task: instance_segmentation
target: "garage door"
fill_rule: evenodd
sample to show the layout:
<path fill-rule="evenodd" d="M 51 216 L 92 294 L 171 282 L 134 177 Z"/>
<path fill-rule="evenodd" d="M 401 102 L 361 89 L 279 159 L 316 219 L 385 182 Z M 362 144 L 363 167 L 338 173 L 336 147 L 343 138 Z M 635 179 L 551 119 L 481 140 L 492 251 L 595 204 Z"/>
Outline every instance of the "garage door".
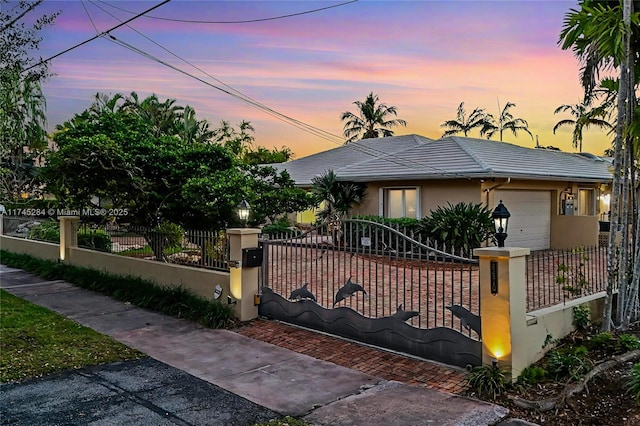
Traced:
<path fill-rule="evenodd" d="M 507 208 L 511 214 L 508 227 L 508 236 L 505 242 L 505 246 L 510 247 L 525 247 L 533 250 L 546 249 L 550 248 L 550 237 L 551 193 L 548 191 L 528 191 L 506 190 L 495 190 L 494 199 L 497 205 L 498 200 L 503 200 L 503 203 Z"/>

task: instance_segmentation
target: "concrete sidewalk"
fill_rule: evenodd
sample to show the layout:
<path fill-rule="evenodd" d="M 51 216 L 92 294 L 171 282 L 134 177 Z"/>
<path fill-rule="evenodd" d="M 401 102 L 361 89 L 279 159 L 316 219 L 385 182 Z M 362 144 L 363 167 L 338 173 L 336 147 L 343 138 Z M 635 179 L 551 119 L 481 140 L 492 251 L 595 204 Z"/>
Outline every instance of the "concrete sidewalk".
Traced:
<path fill-rule="evenodd" d="M 502 407 L 442 392 L 388 381 L 237 334 L 228 330 L 211 330 L 192 323 L 145 310 L 59 281 L 47 281 L 25 272 L 0 266 L 0 286 L 15 295 L 52 310 L 146 353 L 156 360 L 173 367 L 249 401 L 279 414 L 299 417 L 313 425 L 490 425 L 498 422 L 507 415 L 507 410 Z M 237 424 L 229 422 L 218 423 L 189 421 L 174 413 L 169 422 L 177 424 Z M 268 416 L 270 412 L 266 411 L 257 417 Z M 225 410 L 224 405 L 215 410 Z"/>

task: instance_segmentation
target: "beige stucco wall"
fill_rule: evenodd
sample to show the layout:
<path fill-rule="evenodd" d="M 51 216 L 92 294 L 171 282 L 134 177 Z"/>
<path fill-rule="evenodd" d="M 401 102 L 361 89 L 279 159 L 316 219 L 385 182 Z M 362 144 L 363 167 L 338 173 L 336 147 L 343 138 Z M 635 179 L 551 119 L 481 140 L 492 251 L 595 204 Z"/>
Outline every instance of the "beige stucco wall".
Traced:
<path fill-rule="evenodd" d="M 569 216 L 552 214 L 551 219 L 551 248 L 556 249 L 563 249 L 574 248 L 580 246 L 598 246 L 599 225 L 597 216 Z"/>
<path fill-rule="evenodd" d="M 399 181 L 374 182 L 367 184 L 367 193 L 364 204 L 357 206 L 353 209 L 353 214 L 372 215 L 380 215 L 380 188 L 397 188 L 420 187 L 420 192 L 421 217 L 429 216 L 431 210 L 435 209 L 439 206 L 447 206 L 447 203 L 455 204 L 459 202 L 467 202 L 478 203 L 482 202 L 480 187 L 480 181 L 476 180 L 462 179 L 450 179 L 446 180 Z"/>
<path fill-rule="evenodd" d="M 525 319 L 519 318 L 519 326 L 514 323 L 513 327 L 517 327 L 519 333 L 523 335 L 520 344 L 527 346 L 520 353 L 524 358 L 514 365 L 514 376 L 517 377 L 525 367 L 530 365 L 542 358 L 546 352 L 553 348 L 554 344 L 549 344 L 548 340 L 555 340 L 563 338 L 575 330 L 573 323 L 573 307 L 582 305 L 589 307 L 591 320 L 597 322 L 603 312 L 606 293 L 602 292 L 551 307 L 528 313 Z"/>
<path fill-rule="evenodd" d="M 171 286 L 180 285 L 194 293 L 208 299 L 212 299 L 215 287 L 218 283 L 223 289 L 222 297 L 230 294 L 229 273 L 147 260 L 132 258 L 80 248 L 70 247 L 64 263 L 105 271 L 112 274 L 124 276 L 135 276 L 156 282 L 157 284 Z"/>
<path fill-rule="evenodd" d="M 20 238 L 5 236 L 0 236 L 0 249 L 15 253 L 27 254 L 39 258 L 49 260 L 57 261 L 59 258 L 60 249 L 58 244 L 37 241 Z"/>

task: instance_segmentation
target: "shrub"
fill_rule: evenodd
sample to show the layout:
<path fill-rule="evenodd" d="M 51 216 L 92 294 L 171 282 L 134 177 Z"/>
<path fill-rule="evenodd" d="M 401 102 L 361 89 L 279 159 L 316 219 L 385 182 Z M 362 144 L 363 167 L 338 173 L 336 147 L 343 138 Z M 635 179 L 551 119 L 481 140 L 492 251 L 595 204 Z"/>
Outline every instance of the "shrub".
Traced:
<path fill-rule="evenodd" d="M 636 363 L 632 368 L 629 380 L 627 384 L 627 391 L 632 394 L 632 396 L 636 399 L 636 403 L 640 405 L 640 363 Z"/>
<path fill-rule="evenodd" d="M 449 203 L 447 207 L 439 206 L 436 210 L 432 210 L 430 216 L 422 220 L 422 227 L 426 235 L 457 253 L 467 256 L 471 256 L 472 250 L 481 246 L 484 241 L 495 241 L 493 221 L 491 217 L 491 211 L 480 203 L 476 204 L 461 202 L 454 205 Z"/>
<path fill-rule="evenodd" d="M 557 379 L 568 376 L 572 379 L 577 380 L 581 378 L 591 368 L 590 361 L 586 358 L 587 348 L 583 346 L 578 347 L 554 350 L 550 352 L 548 356 L 546 368 L 549 373 Z"/>
<path fill-rule="evenodd" d="M 628 334 L 621 334 L 619 337 L 619 344 L 622 350 L 626 351 L 630 351 L 640 349 L 640 340 L 636 336 Z"/>
<path fill-rule="evenodd" d="M 111 251 L 112 243 L 110 236 L 105 231 L 98 229 L 81 228 L 78 232 L 77 237 L 78 246 L 109 252 Z M 33 239 L 56 243 L 60 243 L 60 226 L 58 222 L 54 220 L 49 220 L 34 227 L 29 231 L 28 238 Z"/>
<path fill-rule="evenodd" d="M 504 393 L 506 389 L 507 377 L 505 371 L 498 367 L 492 366 L 478 366 L 466 375 L 465 379 L 470 387 L 472 389 L 479 395 L 477 396 L 493 399 Z"/>
<path fill-rule="evenodd" d="M 60 230 L 59 223 L 54 220 L 50 220 L 41 223 L 40 225 L 34 227 L 29 230 L 28 238 L 33 239 L 50 242 L 59 243 L 60 241 Z"/>
<path fill-rule="evenodd" d="M 588 340 L 588 344 L 590 348 L 594 349 L 607 350 L 615 350 L 616 344 L 616 340 L 613 334 L 609 332 L 602 332 L 593 336 Z"/>
<path fill-rule="evenodd" d="M 521 384 L 528 387 L 538 383 L 546 379 L 548 374 L 547 370 L 542 367 L 538 366 L 529 366 L 524 369 L 521 373 L 517 380 Z"/>
<path fill-rule="evenodd" d="M 262 228 L 262 234 L 265 235 L 276 238 L 281 237 L 288 237 L 300 235 L 302 233 L 297 229 L 292 227 L 291 223 L 287 217 L 282 217 L 277 219 L 273 222 L 267 225 Z"/>
<path fill-rule="evenodd" d="M 573 307 L 573 323 L 576 328 L 580 330 L 586 330 L 591 323 L 590 318 L 590 310 L 587 306 L 581 305 Z"/>
<path fill-rule="evenodd" d="M 86 247 L 102 251 L 111 252 L 112 246 L 112 242 L 110 237 L 104 230 L 98 229 L 94 230 L 90 229 L 81 229 L 78 233 L 78 247 Z"/>
<path fill-rule="evenodd" d="M 129 302 L 134 305 L 203 324 L 204 326 L 214 328 L 225 328 L 234 322 L 233 306 L 217 301 L 210 301 L 194 294 L 182 287 L 160 286 L 153 282 L 132 276 L 119 276 L 96 270 L 47 260 L 38 259 L 28 255 L 11 253 L 0 249 L 0 257 L 5 265 L 22 269 L 32 272 L 47 279 L 61 279 L 83 288 L 105 294 L 119 300 Z"/>
<path fill-rule="evenodd" d="M 163 222 L 147 232 L 144 232 L 144 237 L 154 254 L 156 260 L 164 260 L 165 256 L 165 249 L 180 248 L 184 240 L 185 232 L 181 226 L 174 223 L 167 222 Z"/>

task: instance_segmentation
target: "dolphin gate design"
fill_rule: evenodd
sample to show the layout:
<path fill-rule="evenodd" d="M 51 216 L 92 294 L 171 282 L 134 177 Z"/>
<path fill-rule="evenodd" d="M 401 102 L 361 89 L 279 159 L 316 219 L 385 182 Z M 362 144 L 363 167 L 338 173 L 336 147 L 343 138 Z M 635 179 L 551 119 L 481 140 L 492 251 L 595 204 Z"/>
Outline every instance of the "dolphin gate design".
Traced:
<path fill-rule="evenodd" d="M 436 244 L 416 232 L 363 219 L 345 219 L 338 222 L 325 223 L 303 232 L 261 239 L 264 260 L 261 271 L 259 315 L 420 357 L 462 367 L 481 365 L 481 319 L 479 315 L 479 266 L 477 260 L 452 253 L 448 247 Z"/>

